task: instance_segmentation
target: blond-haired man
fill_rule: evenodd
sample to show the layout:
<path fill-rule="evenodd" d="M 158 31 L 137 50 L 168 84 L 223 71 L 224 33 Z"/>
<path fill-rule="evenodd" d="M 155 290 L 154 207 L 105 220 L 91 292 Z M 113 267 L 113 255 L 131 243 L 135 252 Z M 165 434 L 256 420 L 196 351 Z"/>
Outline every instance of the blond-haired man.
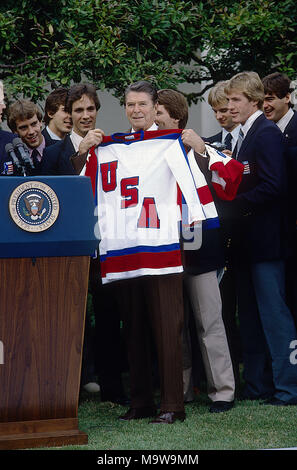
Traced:
<path fill-rule="evenodd" d="M 283 139 L 281 131 L 274 123 L 266 119 L 262 111 L 264 96 L 264 87 L 257 72 L 242 72 L 231 78 L 227 83 L 225 89 L 229 102 L 228 106 L 234 122 L 242 124 L 236 151 L 233 156 L 244 164 L 244 174 L 236 198 L 227 204 L 230 210 L 230 216 L 234 223 L 233 241 L 235 245 L 237 278 L 238 284 L 238 308 L 243 354 L 245 385 L 244 397 L 250 399 L 268 398 L 264 403 L 275 405 L 286 405 L 297 404 L 297 380 L 296 367 L 290 361 L 290 344 L 296 337 L 296 331 L 292 316 L 286 304 L 284 296 L 284 261 L 286 254 L 286 234 L 285 205 L 286 182 Z"/>
<path fill-rule="evenodd" d="M 238 123 L 234 123 L 228 107 L 228 100 L 225 93 L 225 89 L 226 81 L 220 81 L 211 89 L 208 98 L 208 102 L 214 112 L 216 118 L 221 128 L 220 132 L 205 139 L 207 142 L 212 143 L 219 142 L 224 146 L 224 150 L 229 150 L 231 154 L 234 149 L 237 142 L 240 127 Z"/>

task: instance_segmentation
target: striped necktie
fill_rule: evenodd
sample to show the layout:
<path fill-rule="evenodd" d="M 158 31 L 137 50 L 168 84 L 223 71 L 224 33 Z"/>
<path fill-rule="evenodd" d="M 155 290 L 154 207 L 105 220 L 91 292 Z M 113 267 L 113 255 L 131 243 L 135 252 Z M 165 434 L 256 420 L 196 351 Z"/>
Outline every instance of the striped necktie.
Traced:
<path fill-rule="evenodd" d="M 234 155 L 236 159 L 238 155 L 242 144 L 242 142 L 244 138 L 244 134 L 242 130 L 243 129 L 240 129 L 238 139 L 236 144 L 236 148 L 234 154 Z"/>

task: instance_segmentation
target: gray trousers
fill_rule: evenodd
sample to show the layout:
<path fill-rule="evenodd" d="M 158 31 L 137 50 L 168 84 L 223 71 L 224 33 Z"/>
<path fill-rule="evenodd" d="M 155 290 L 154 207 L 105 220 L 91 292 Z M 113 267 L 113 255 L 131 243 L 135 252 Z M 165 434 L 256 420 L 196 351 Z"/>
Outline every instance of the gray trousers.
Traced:
<path fill-rule="evenodd" d="M 222 317 L 222 304 L 216 270 L 198 275 L 185 275 L 186 294 L 189 298 L 195 320 L 196 328 L 206 375 L 208 396 L 213 401 L 233 401 L 235 392 L 235 383 L 233 369 L 224 325 Z M 190 397 L 189 387 L 191 387 L 191 346 L 189 341 L 187 315 L 185 314 L 183 345 L 183 353 L 184 371 L 183 375 L 184 383 L 184 397 Z"/>

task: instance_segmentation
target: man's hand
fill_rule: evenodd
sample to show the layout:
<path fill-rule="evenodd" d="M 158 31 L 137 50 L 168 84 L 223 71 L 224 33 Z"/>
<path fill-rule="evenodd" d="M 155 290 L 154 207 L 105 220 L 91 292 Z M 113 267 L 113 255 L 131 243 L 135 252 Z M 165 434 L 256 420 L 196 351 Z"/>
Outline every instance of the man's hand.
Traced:
<path fill-rule="evenodd" d="M 91 147 L 95 145 L 95 146 L 99 145 L 102 141 L 104 135 L 104 131 L 100 129 L 93 129 L 88 131 L 88 132 L 81 142 L 79 146 L 79 154 L 82 155 L 88 152 Z"/>
<path fill-rule="evenodd" d="M 220 151 L 223 153 L 227 156 L 232 157 L 232 151 L 227 149 L 225 150 Z"/>
<path fill-rule="evenodd" d="M 182 132 L 181 137 L 184 144 L 185 145 L 191 147 L 195 152 L 203 154 L 205 151 L 205 144 L 203 140 L 194 130 L 190 129 L 184 129 Z"/>

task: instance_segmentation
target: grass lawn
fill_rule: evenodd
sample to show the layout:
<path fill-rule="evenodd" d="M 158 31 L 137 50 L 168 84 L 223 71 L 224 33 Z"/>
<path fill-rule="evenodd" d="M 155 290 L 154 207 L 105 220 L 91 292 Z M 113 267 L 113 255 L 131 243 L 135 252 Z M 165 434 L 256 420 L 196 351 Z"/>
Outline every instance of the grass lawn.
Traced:
<path fill-rule="evenodd" d="M 224 413 L 213 414 L 208 411 L 210 402 L 206 394 L 201 393 L 194 402 L 186 405 L 186 420 L 182 423 L 178 421 L 172 425 L 149 424 L 150 418 L 128 422 L 121 422 L 116 418 L 127 409 L 109 402 L 100 403 L 100 395 L 82 395 L 80 400 L 79 413 L 79 428 L 88 434 L 89 441 L 88 445 L 63 447 L 63 449 L 98 450 L 192 450 L 252 450 L 297 447 L 297 406 L 279 407 L 263 405 L 255 401 L 238 401 L 233 409 Z"/>

